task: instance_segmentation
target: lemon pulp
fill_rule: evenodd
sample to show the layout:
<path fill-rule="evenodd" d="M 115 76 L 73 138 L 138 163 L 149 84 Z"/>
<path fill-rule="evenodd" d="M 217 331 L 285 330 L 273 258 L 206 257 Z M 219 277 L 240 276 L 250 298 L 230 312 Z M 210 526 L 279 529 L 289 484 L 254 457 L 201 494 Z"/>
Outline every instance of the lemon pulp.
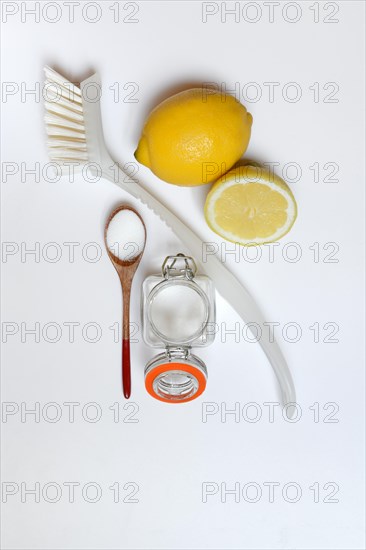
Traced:
<path fill-rule="evenodd" d="M 266 172 L 262 173 L 260 178 L 254 176 L 255 167 L 247 167 L 245 176 L 240 168 L 233 170 L 215 183 L 207 198 L 205 206 L 205 216 L 208 224 L 218 234 L 230 241 L 245 245 L 261 244 L 275 241 L 284 236 L 291 228 L 296 218 L 297 209 L 295 200 L 289 188 L 283 180 Z"/>

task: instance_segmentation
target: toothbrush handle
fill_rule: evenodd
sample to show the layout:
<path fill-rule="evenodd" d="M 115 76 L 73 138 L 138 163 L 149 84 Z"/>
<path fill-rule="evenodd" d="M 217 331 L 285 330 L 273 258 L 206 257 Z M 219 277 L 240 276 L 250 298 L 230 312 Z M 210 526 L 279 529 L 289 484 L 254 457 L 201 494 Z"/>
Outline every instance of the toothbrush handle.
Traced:
<path fill-rule="evenodd" d="M 109 158 L 108 162 L 103 162 L 103 175 L 110 181 L 116 184 L 136 198 L 140 200 L 166 223 L 189 250 L 202 270 L 213 279 L 217 290 L 228 302 L 246 323 L 256 323 L 260 325 L 263 334 L 265 327 L 265 318 L 254 300 L 247 290 L 216 256 L 208 253 L 207 248 L 205 260 L 203 256 L 204 252 L 204 242 L 184 223 L 173 213 L 135 180 L 127 176 L 118 166 L 118 174 L 110 169 L 112 162 Z M 276 341 L 269 342 L 264 338 L 259 338 L 259 342 L 269 361 L 277 377 L 281 389 L 283 404 L 294 403 L 296 399 L 295 390 L 291 374 L 284 357 Z"/>

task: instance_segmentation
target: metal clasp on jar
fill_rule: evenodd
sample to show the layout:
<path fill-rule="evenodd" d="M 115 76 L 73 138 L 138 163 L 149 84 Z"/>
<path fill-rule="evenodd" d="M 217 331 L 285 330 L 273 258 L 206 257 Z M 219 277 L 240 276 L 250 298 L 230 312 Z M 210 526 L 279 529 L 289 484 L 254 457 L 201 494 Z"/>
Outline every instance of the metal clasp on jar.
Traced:
<path fill-rule="evenodd" d="M 187 360 L 190 355 L 190 348 L 188 347 L 173 347 L 167 346 L 166 349 L 166 354 L 169 359 L 169 361 L 174 361 L 172 360 L 180 359 Z"/>
<path fill-rule="evenodd" d="M 175 277 L 192 280 L 196 274 L 197 270 L 196 264 L 193 258 L 180 253 L 174 256 L 167 256 L 164 261 L 162 267 L 162 274 L 165 279 L 169 279 Z M 183 263 L 184 264 L 183 268 L 178 265 Z"/>

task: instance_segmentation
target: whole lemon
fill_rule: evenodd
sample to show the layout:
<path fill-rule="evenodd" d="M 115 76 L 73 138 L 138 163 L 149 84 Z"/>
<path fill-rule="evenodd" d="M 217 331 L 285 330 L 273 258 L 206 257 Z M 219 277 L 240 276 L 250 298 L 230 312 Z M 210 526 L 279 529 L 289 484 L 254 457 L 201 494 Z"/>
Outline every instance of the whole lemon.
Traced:
<path fill-rule="evenodd" d="M 229 170 L 239 159 L 247 148 L 251 134 L 252 117 L 243 105 L 232 96 L 208 88 L 193 88 L 172 96 L 158 105 L 150 114 L 145 123 L 135 156 L 138 161 L 151 169 L 153 173 L 163 180 L 176 185 L 195 186 L 212 182 Z"/>

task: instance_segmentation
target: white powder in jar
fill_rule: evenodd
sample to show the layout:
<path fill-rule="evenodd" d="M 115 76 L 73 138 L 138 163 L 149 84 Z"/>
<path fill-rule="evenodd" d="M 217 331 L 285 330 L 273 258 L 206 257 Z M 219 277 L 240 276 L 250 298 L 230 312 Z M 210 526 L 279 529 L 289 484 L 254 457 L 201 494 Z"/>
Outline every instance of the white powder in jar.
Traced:
<path fill-rule="evenodd" d="M 145 242 L 145 228 L 139 216 L 131 210 L 127 209 L 123 209 L 115 214 L 109 223 L 107 230 L 106 240 L 108 249 L 117 257 L 123 261 L 131 261 L 141 254 L 143 250 Z"/>
<path fill-rule="evenodd" d="M 173 284 L 166 286 L 157 293 L 152 301 L 150 314 L 152 322 L 162 337 L 168 341 L 173 341 L 177 343 L 188 341 L 203 329 L 207 314 L 206 304 L 201 295 L 190 286 L 183 283 Z"/>

